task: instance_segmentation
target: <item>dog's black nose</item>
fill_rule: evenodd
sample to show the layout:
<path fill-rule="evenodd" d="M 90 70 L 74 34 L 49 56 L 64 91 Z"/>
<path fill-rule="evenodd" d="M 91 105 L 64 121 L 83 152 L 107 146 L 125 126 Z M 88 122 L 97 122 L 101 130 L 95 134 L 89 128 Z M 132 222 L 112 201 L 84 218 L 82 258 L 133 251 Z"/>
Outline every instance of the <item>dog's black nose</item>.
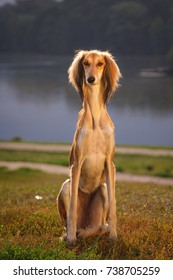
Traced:
<path fill-rule="evenodd" d="M 87 83 L 93 84 L 95 80 L 95 77 L 93 76 L 89 76 L 87 80 L 89 82 Z"/>

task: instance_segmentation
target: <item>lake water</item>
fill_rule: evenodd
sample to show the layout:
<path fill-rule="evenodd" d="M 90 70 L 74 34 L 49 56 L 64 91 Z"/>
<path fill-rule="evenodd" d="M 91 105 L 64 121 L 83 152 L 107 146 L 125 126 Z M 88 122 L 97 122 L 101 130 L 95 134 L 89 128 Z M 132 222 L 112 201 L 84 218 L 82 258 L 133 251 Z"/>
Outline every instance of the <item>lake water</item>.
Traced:
<path fill-rule="evenodd" d="M 10 139 L 17 136 L 27 140 L 38 141 L 51 141 L 72 142 L 75 130 L 78 112 L 81 107 L 81 102 L 79 97 L 68 83 L 67 70 L 72 60 L 72 57 L 14 56 L 0 56 L 0 140 Z M 163 62 L 161 58 L 151 57 L 124 57 L 118 56 L 117 62 L 121 70 L 123 77 L 120 82 L 121 86 L 108 105 L 108 111 L 116 127 L 116 144 L 164 145 L 162 146 L 173 146 L 173 78 L 168 77 L 160 78 L 143 78 L 139 77 L 139 73 L 140 69 L 149 67 L 162 66 Z"/>

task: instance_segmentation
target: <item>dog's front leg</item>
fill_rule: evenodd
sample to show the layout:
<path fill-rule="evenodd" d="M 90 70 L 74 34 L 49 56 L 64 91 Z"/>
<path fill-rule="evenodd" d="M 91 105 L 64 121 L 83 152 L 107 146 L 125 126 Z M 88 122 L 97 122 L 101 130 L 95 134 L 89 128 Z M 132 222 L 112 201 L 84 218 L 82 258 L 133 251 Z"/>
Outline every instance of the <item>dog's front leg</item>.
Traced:
<path fill-rule="evenodd" d="M 80 167 L 75 163 L 74 163 L 71 170 L 71 179 L 70 198 L 70 209 L 67 222 L 67 238 L 70 243 L 71 243 L 75 242 L 76 238 L 77 222 L 77 209 L 78 191 L 79 182 L 80 172 Z"/>
<path fill-rule="evenodd" d="M 110 237 L 112 238 L 116 238 L 117 236 L 117 227 L 116 223 L 117 223 L 116 211 L 116 207 L 115 190 L 115 167 L 112 161 L 110 160 L 108 160 L 107 163 L 107 180 L 108 194 L 109 210 L 108 221 L 110 228 Z"/>

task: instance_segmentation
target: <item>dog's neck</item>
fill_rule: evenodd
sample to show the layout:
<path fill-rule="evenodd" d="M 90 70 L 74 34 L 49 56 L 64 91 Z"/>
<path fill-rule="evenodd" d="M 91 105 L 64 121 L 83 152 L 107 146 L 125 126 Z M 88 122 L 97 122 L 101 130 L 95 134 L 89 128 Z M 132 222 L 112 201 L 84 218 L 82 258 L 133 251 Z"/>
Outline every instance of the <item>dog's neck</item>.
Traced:
<path fill-rule="evenodd" d="M 100 85 L 94 85 L 90 86 L 86 85 L 84 88 L 84 98 L 83 107 L 85 111 L 86 114 L 91 117 L 91 124 L 93 128 L 96 128 L 100 123 L 101 113 L 102 115 L 103 110 L 105 110 L 105 107 L 103 94 L 103 90 Z"/>

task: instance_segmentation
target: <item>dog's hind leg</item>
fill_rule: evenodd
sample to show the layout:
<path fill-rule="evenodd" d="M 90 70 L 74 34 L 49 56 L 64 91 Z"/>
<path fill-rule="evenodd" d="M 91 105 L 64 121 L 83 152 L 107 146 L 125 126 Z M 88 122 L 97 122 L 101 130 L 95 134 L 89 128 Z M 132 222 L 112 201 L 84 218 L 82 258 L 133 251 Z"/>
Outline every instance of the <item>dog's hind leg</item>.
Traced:
<path fill-rule="evenodd" d="M 99 235 L 104 234 L 108 231 L 107 219 L 108 215 L 108 199 L 107 188 L 106 184 L 102 184 L 91 196 L 85 194 L 79 190 L 78 196 L 77 227 L 78 236 L 88 237 L 89 236 L 95 236 Z M 59 213 L 62 220 L 66 229 L 67 229 L 67 221 L 69 213 L 70 205 L 70 188 L 71 182 L 68 178 L 63 184 L 59 194 L 57 198 L 57 204 Z M 67 238 L 67 235 L 64 235 L 63 239 Z"/>
<path fill-rule="evenodd" d="M 86 214 L 87 215 L 86 220 L 86 228 L 84 229 L 80 229 L 78 232 L 78 236 L 82 236 L 85 237 L 101 235 L 106 233 L 109 231 L 109 227 L 107 223 L 108 211 L 108 199 L 107 188 L 106 184 L 102 184 L 97 190 L 97 191 L 92 194 L 90 200 L 88 207 L 88 210 Z"/>
<path fill-rule="evenodd" d="M 70 208 L 70 195 L 71 181 L 72 180 L 68 179 L 63 184 L 59 193 L 57 197 L 57 205 L 58 211 L 60 215 L 62 221 L 67 231 L 67 222 L 69 214 Z M 85 228 L 86 224 L 86 215 L 90 200 L 90 196 L 89 195 L 82 192 L 83 191 L 78 190 L 78 194 L 77 211 L 77 229 Z M 63 239 L 67 238 L 67 235 L 64 235 Z"/>
<path fill-rule="evenodd" d="M 107 221 L 108 211 L 108 199 L 107 188 L 106 184 L 101 184 L 103 185 L 100 185 L 96 192 L 94 192 L 91 196 L 87 220 L 87 226 L 89 227 L 93 227 L 105 225 Z"/>
<path fill-rule="evenodd" d="M 57 197 L 57 205 L 58 211 L 63 222 L 65 227 L 67 227 L 67 218 L 69 213 L 70 203 L 70 179 L 67 179 L 63 184 L 61 189 Z"/>

